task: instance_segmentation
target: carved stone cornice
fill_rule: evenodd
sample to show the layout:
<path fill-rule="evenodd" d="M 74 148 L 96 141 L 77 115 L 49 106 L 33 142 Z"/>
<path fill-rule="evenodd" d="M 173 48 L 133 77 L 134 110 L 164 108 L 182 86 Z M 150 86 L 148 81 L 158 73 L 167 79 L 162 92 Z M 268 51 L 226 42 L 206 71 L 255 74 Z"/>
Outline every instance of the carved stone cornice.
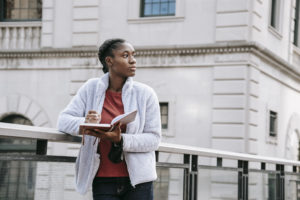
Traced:
<path fill-rule="evenodd" d="M 69 58 L 76 57 L 97 57 L 97 49 L 95 48 L 76 48 L 74 49 L 50 49 L 30 50 L 0 50 L 0 59 L 3 58 L 47 58 L 64 57 Z"/>
<path fill-rule="evenodd" d="M 144 56 L 163 55 L 183 55 L 183 56 L 187 55 L 208 54 L 232 53 L 237 53 L 250 52 L 253 47 L 255 46 L 248 43 L 240 43 L 238 44 L 230 44 L 232 45 L 226 44 L 218 44 L 198 45 L 180 46 L 148 47 L 136 47 L 137 52 L 136 53 L 137 56 Z"/>
<path fill-rule="evenodd" d="M 251 53 L 275 65 L 284 71 L 295 77 L 300 78 L 300 69 L 293 65 L 289 63 L 258 43 L 252 42 L 234 42 L 232 43 L 221 43 L 202 45 L 182 45 L 146 47 L 136 46 L 136 55 L 137 59 L 145 58 L 147 61 L 156 62 L 156 58 L 171 58 L 173 63 L 181 61 L 177 61 L 173 62 L 175 60 L 179 57 L 185 58 L 196 56 L 211 55 L 218 54 L 216 55 L 236 54 L 240 54 Z M 55 49 L 25 50 L 14 51 L 12 50 L 0 50 L 0 59 L 29 58 L 92 58 L 90 57 L 97 58 L 98 47 L 95 47 L 85 48 Z M 160 63 L 154 63 L 155 65 Z"/>
<path fill-rule="evenodd" d="M 247 53 L 251 53 L 269 62 L 278 67 L 283 71 L 300 80 L 300 69 L 288 62 L 283 59 L 268 49 L 261 45 L 257 43 L 253 42 L 234 42 L 232 43 L 220 43 L 203 45 L 191 46 L 193 45 L 185 46 L 180 46 L 158 47 L 136 47 L 137 51 L 135 55 L 143 57 L 147 57 L 178 56 L 184 56 L 182 57 L 188 56 L 214 54 L 222 55 L 229 54 L 234 54 L 238 53 L 240 54 Z"/>
<path fill-rule="evenodd" d="M 166 56 L 171 55 L 178 55 L 182 56 L 189 55 L 214 54 L 225 53 L 235 53 L 250 52 L 255 46 L 251 44 L 247 43 L 241 43 L 237 44 L 215 44 L 211 45 L 211 44 L 206 45 L 172 46 L 166 46 L 158 47 L 160 46 L 152 47 L 136 47 L 136 56 L 151 56 L 162 55 Z M 52 49 L 28 50 L 0 50 L 0 58 L 36 58 L 59 57 L 92 57 L 97 56 L 98 48 L 80 48 L 60 49 L 50 48 Z"/>

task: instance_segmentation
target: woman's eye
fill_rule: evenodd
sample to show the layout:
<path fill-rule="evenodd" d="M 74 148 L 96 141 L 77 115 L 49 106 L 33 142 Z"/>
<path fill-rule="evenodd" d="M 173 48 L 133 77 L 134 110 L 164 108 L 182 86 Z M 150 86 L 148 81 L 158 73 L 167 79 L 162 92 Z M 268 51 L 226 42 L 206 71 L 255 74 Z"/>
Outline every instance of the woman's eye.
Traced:
<path fill-rule="evenodd" d="M 123 57 L 126 58 L 128 57 L 128 54 L 124 54 Z"/>

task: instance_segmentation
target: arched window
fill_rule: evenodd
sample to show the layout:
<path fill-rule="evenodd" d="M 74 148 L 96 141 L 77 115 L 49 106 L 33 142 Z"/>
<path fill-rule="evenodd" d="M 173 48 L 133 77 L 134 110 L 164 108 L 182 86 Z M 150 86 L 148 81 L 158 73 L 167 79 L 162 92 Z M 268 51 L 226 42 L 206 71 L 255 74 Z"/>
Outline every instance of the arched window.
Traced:
<path fill-rule="evenodd" d="M 34 195 L 36 171 L 36 163 L 29 161 L 0 161 L 0 199 L 30 200 L 34 200 Z M 20 139 L 0 138 L 0 154 L 13 154 L 18 155 L 31 154 L 35 154 L 36 148 L 36 140 Z M 26 125 L 34 125 L 29 119 L 24 116 L 17 114 L 11 114 L 0 118 L 0 122 L 19 124 Z"/>

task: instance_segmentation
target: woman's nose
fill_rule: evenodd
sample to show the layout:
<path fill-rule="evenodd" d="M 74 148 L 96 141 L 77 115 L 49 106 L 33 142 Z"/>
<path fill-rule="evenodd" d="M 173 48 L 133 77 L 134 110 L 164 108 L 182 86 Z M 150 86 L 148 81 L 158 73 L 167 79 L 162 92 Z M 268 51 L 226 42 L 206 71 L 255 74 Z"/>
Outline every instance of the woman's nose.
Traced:
<path fill-rule="evenodd" d="M 131 55 L 129 62 L 132 63 L 136 63 L 136 59 L 132 56 Z"/>

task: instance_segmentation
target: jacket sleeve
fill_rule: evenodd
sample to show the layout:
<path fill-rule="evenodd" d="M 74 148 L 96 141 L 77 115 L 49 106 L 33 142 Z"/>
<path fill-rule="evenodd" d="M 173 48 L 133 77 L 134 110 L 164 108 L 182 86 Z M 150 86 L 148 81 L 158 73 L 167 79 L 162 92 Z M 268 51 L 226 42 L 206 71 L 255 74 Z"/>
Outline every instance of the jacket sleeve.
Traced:
<path fill-rule="evenodd" d="M 59 131 L 74 135 L 78 135 L 79 129 L 79 125 L 85 121 L 85 115 L 87 96 L 87 83 L 85 83 L 78 91 L 76 95 L 75 95 L 67 106 L 60 114 L 58 118 L 57 126 Z"/>
<path fill-rule="evenodd" d="M 123 140 L 123 151 L 132 152 L 147 152 L 154 151 L 158 149 L 161 138 L 161 128 L 160 109 L 158 99 L 154 91 L 152 89 L 151 91 L 151 95 L 148 99 L 146 105 L 145 124 L 142 133 L 132 134 L 122 134 Z"/>

